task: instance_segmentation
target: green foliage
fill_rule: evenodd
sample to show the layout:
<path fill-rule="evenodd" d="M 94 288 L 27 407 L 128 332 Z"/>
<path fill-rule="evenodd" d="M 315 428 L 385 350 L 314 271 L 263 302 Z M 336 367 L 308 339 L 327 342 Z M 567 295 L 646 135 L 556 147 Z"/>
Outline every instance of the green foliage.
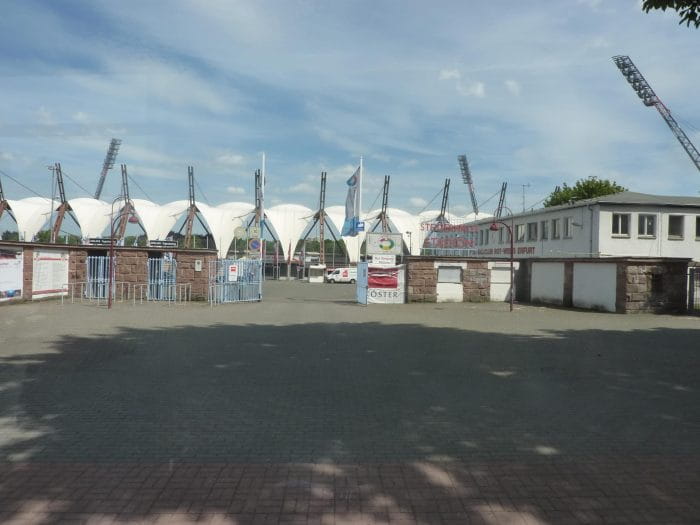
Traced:
<path fill-rule="evenodd" d="M 573 187 L 569 187 L 565 182 L 562 188 L 555 189 L 547 198 L 544 202 L 544 207 L 549 207 L 569 203 L 575 201 L 623 192 L 628 190 L 613 181 L 600 179 L 593 176 L 585 179 L 578 180 Z"/>
<path fill-rule="evenodd" d="M 642 9 L 647 13 L 653 10 L 661 9 L 663 11 L 670 9 L 675 10 L 679 15 L 681 19 L 678 25 L 685 23 L 689 27 L 692 23 L 696 28 L 700 28 L 700 0 L 643 0 Z"/>
<path fill-rule="evenodd" d="M 17 231 L 5 230 L 2 234 L 2 240 L 5 241 L 19 241 L 19 235 Z"/>

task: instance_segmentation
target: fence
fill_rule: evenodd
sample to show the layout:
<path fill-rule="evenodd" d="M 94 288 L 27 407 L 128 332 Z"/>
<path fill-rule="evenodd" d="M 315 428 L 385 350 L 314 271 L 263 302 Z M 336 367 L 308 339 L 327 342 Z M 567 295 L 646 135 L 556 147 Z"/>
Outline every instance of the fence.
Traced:
<path fill-rule="evenodd" d="M 211 305 L 225 303 L 262 301 L 262 261 L 258 260 L 230 259 L 218 259 L 209 263 L 209 280 L 208 297 Z"/>
<path fill-rule="evenodd" d="M 148 279 L 147 294 L 147 300 L 156 301 L 171 301 L 174 299 L 173 294 L 177 294 L 176 280 L 177 268 L 177 261 L 169 257 L 161 258 L 149 258 L 147 261 Z"/>
<path fill-rule="evenodd" d="M 700 267 L 691 267 L 689 270 L 688 306 L 689 313 L 700 315 Z"/>
<path fill-rule="evenodd" d="M 110 265 L 110 260 L 108 256 L 89 256 L 86 258 L 87 270 L 87 282 L 75 284 L 85 284 L 85 286 L 81 286 L 81 297 L 90 300 L 98 300 L 107 299 L 110 279 L 110 270 L 112 273 L 112 283 L 115 284 L 115 270 L 114 259 Z M 111 292 L 115 293 L 115 287 Z"/>

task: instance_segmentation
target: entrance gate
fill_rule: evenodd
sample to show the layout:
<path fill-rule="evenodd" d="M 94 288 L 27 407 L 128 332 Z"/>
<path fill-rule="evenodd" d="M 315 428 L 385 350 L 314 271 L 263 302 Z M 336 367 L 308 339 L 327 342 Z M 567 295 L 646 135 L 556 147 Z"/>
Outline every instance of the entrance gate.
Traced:
<path fill-rule="evenodd" d="M 690 267 L 689 271 L 688 308 L 689 312 L 700 316 L 700 267 Z"/>
<path fill-rule="evenodd" d="M 209 263 L 209 300 L 211 305 L 225 303 L 262 301 L 262 260 L 234 259 L 218 259 Z"/>
<path fill-rule="evenodd" d="M 88 256 L 86 259 L 87 267 L 86 278 L 86 285 L 83 290 L 83 296 L 87 299 L 107 299 L 109 286 L 109 272 L 111 267 L 113 274 L 113 292 L 114 290 L 114 265 L 109 265 L 109 256 Z"/>
<path fill-rule="evenodd" d="M 176 279 L 177 261 L 171 257 L 164 257 L 162 258 L 149 258 L 147 262 L 148 268 L 148 280 L 147 299 L 153 301 L 171 301 L 175 299 L 176 289 Z"/>

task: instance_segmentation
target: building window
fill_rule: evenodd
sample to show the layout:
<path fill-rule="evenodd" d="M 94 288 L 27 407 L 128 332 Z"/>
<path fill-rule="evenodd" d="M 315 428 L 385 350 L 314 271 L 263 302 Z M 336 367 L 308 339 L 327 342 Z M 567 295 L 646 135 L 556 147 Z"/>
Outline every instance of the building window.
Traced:
<path fill-rule="evenodd" d="M 490 241 L 489 236 L 490 230 L 486 229 L 487 230 L 483 230 L 484 238 L 484 245 L 488 245 Z"/>
<path fill-rule="evenodd" d="M 537 230 L 538 226 L 537 222 L 527 223 L 527 235 L 528 241 L 536 241 L 538 236 L 537 234 Z"/>
<path fill-rule="evenodd" d="M 638 237 L 647 237 L 652 238 L 656 236 L 656 216 L 647 214 L 640 214 L 638 218 Z"/>
<path fill-rule="evenodd" d="M 541 234 L 541 240 L 548 240 L 548 221 L 544 220 L 540 222 Z"/>
<path fill-rule="evenodd" d="M 483 245 L 483 230 L 479 230 L 478 241 L 478 245 Z"/>
<path fill-rule="evenodd" d="M 668 238 L 676 240 L 683 239 L 684 221 L 684 216 L 680 215 L 669 215 L 668 232 Z"/>
<path fill-rule="evenodd" d="M 560 219 L 552 219 L 551 223 L 552 231 L 552 239 L 559 239 L 560 237 Z"/>
<path fill-rule="evenodd" d="M 700 216 L 696 216 L 695 225 L 695 234 L 696 240 L 700 240 Z"/>
<path fill-rule="evenodd" d="M 630 215 L 628 214 L 612 213 L 612 236 L 620 236 L 629 237 L 630 234 L 629 229 Z"/>
<path fill-rule="evenodd" d="M 438 283 L 462 283 L 462 268 L 455 266 L 438 266 Z"/>
<path fill-rule="evenodd" d="M 503 244 L 504 242 L 504 227 L 501 226 L 499 229 L 499 244 Z M 700 222 L 699 223 L 700 225 Z"/>
<path fill-rule="evenodd" d="M 572 225 L 573 221 L 572 217 L 565 217 L 564 220 L 564 237 L 567 238 L 571 238 L 572 236 Z"/>
<path fill-rule="evenodd" d="M 525 238 L 525 224 L 520 224 L 516 225 L 516 242 L 524 242 Z"/>

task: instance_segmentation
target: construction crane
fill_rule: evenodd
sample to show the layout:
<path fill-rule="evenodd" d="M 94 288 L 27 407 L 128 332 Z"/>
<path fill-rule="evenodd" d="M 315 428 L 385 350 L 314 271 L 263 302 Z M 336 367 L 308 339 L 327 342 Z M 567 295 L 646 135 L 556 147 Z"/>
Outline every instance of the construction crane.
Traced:
<path fill-rule="evenodd" d="M 96 199 L 100 198 L 106 177 L 108 171 L 113 167 L 122 141 L 119 139 L 113 138 L 110 143 L 103 165 L 98 184 L 94 197 Z"/>
<path fill-rule="evenodd" d="M 501 218 L 502 214 L 505 203 L 505 199 L 507 187 L 507 182 L 503 182 L 500 192 L 499 200 L 497 208 L 494 214 L 496 218 Z"/>
<path fill-rule="evenodd" d="M 619 55 L 612 58 L 616 65 L 643 102 L 645 106 L 651 106 L 655 107 L 671 130 L 674 135 L 684 148 L 687 153 L 698 170 L 700 170 L 700 154 L 688 137 L 672 116 L 670 111 L 663 103 L 655 93 L 644 77 L 631 60 L 629 56 Z"/>
<path fill-rule="evenodd" d="M 465 155 L 458 155 L 458 161 L 459 163 L 463 181 L 468 187 L 470 194 L 473 209 L 475 216 L 478 216 L 479 211 L 473 182 L 472 177 L 467 159 Z"/>

